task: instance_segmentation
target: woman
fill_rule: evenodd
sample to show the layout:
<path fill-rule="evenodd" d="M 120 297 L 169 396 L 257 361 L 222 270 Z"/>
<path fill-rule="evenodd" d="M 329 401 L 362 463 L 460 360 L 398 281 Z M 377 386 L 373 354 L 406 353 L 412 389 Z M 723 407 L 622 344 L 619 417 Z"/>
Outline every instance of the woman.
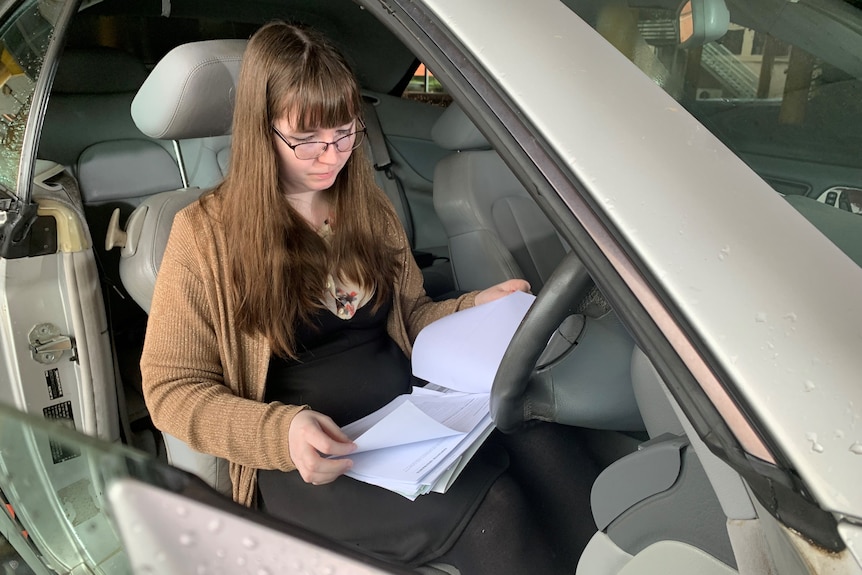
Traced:
<path fill-rule="evenodd" d="M 223 183 L 176 216 L 156 285 L 141 365 L 146 401 L 156 427 L 189 443 L 195 450 L 228 459 L 234 499 L 385 558 L 415 565 L 448 554 L 463 562 L 500 553 L 475 547 L 467 534 L 487 531 L 470 525 L 483 516 L 490 531 L 498 513 L 485 509 L 496 496 L 499 509 L 517 508 L 516 491 L 505 477 L 505 456 L 487 449 L 445 495 L 425 495 L 413 503 L 393 493 L 346 478 L 350 458 L 329 459 L 327 455 L 348 456 L 355 446 L 338 428 L 379 408 L 411 387 L 409 359 L 412 341 L 425 325 L 447 314 L 530 287 L 522 280 L 513 280 L 448 301 L 432 302 L 425 294 L 421 277 L 392 206 L 376 185 L 361 144 L 364 134 L 359 86 L 346 61 L 326 39 L 311 31 L 275 21 L 259 29 L 248 44 L 237 86 L 230 169 Z M 504 539 L 530 529 L 516 517 Z M 520 546 L 493 540 L 507 546 L 516 553 Z M 501 570 L 489 563 L 488 572 Z"/>

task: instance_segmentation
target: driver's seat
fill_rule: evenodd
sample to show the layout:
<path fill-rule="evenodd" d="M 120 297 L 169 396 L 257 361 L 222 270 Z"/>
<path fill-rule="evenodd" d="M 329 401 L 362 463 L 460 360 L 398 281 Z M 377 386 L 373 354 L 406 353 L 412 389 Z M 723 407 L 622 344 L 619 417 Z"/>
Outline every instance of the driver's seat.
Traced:
<path fill-rule="evenodd" d="M 484 137 L 458 105 L 452 103 L 432 128 L 432 139 L 441 147 L 455 152 L 440 160 L 435 168 L 433 190 L 434 207 L 447 234 L 456 287 L 462 290 L 477 290 L 513 278 L 524 278 L 531 284 L 533 293 L 537 293 L 569 249 L 539 207 Z"/>

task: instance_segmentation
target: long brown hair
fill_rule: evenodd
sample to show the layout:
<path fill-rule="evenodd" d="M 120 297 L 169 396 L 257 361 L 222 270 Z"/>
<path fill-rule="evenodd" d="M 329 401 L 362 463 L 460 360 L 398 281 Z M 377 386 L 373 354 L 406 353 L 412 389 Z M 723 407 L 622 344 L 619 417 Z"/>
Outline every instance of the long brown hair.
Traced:
<path fill-rule="evenodd" d="M 396 266 L 396 250 L 388 241 L 387 227 L 398 220 L 391 205 L 375 183 L 368 158 L 362 146 L 355 150 L 325 196 L 335 211 L 334 234 L 328 245 L 290 205 L 279 185 L 277 155 L 271 129 L 274 120 L 288 116 L 295 127 L 303 131 L 340 126 L 362 117 L 362 103 L 359 84 L 345 59 L 327 38 L 314 31 L 281 22 L 270 22 L 258 30 L 248 42 L 237 83 L 230 166 L 224 181 L 213 193 L 223 198 L 221 218 L 227 237 L 237 327 L 245 333 L 265 332 L 276 355 L 296 357 L 295 331 L 299 322 L 307 322 L 321 306 L 328 273 L 335 271 L 346 280 L 374 291 L 377 308 L 392 295 Z"/>

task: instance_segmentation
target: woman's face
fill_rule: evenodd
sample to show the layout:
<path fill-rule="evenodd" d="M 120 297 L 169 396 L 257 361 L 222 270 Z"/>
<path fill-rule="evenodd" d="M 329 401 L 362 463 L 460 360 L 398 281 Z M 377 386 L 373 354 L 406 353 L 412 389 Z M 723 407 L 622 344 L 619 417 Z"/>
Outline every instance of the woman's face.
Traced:
<path fill-rule="evenodd" d="M 354 138 L 350 137 L 356 130 L 356 120 L 341 126 L 310 131 L 300 131 L 294 128 L 288 119 L 282 118 L 273 123 L 273 133 L 279 164 L 279 175 L 282 188 L 289 195 L 326 190 L 332 186 L 337 176 L 351 155 Z M 323 153 L 314 157 L 324 148 Z M 348 150 L 342 152 L 338 148 Z"/>

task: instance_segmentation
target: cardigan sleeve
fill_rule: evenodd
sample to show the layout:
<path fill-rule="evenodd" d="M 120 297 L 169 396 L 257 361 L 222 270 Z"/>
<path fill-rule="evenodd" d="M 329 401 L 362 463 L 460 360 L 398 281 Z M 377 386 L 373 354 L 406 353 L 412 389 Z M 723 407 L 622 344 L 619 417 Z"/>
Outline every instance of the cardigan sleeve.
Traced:
<path fill-rule="evenodd" d="M 213 233 L 181 211 L 176 218 L 159 271 L 149 317 L 141 363 L 144 396 L 154 424 L 158 428 L 184 441 L 197 451 L 221 457 L 243 466 L 288 471 L 295 469 L 288 450 L 288 430 L 294 416 L 305 407 L 261 402 L 247 389 L 248 381 L 261 375 L 246 372 L 255 370 L 252 363 L 234 355 L 269 358 L 268 346 L 256 353 L 237 343 L 242 337 L 225 318 L 227 314 L 222 290 L 227 287 L 218 285 L 217 258 L 204 241 L 218 242 Z"/>

